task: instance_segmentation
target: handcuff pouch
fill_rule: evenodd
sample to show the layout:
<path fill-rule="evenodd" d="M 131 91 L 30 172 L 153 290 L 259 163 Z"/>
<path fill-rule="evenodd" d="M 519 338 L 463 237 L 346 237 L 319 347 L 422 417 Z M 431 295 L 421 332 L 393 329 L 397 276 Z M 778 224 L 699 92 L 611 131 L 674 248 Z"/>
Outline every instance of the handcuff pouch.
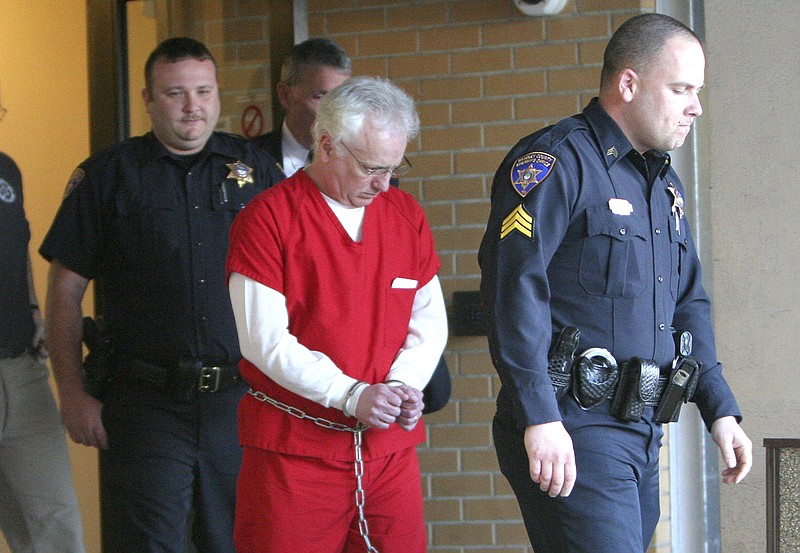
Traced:
<path fill-rule="evenodd" d="M 607 350 L 600 348 L 591 348 L 580 355 L 573 365 L 573 384 L 572 388 L 574 397 L 582 409 L 587 410 L 596 406 L 611 396 L 619 376 L 619 372 L 616 361 Z"/>

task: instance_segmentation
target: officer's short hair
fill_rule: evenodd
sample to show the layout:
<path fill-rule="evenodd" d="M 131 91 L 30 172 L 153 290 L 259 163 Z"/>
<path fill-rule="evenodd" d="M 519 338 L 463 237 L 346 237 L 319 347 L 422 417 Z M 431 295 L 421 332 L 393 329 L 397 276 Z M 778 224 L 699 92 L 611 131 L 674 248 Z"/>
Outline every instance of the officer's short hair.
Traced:
<path fill-rule="evenodd" d="M 667 41 L 675 37 L 679 37 L 690 40 L 700 41 L 696 34 L 688 27 L 672 17 L 662 14 L 649 13 L 632 17 L 622 24 L 612 36 L 604 52 L 604 61 L 601 77 L 601 87 L 608 82 L 623 69 L 628 68 L 641 73 L 657 59 Z"/>
<path fill-rule="evenodd" d="M 301 81 L 306 71 L 311 68 L 322 67 L 329 67 L 340 73 L 349 74 L 353 71 L 351 60 L 343 48 L 328 38 L 321 37 L 308 39 L 294 46 L 283 62 L 281 73 L 281 81 L 290 86 L 294 85 Z"/>
<path fill-rule="evenodd" d="M 317 113 L 313 130 L 316 143 L 325 131 L 333 137 L 335 143 L 348 142 L 359 133 L 367 120 L 378 130 L 396 130 L 405 134 L 408 141 L 419 132 L 419 118 L 412 98 L 404 91 L 386 79 L 369 77 L 352 77 L 325 95 L 321 101 Z"/>
<path fill-rule="evenodd" d="M 162 60 L 173 63 L 187 59 L 193 59 L 199 61 L 211 60 L 216 68 L 216 62 L 213 56 L 204 44 L 192 38 L 186 37 L 174 37 L 163 41 L 152 51 L 147 60 L 145 66 L 145 80 L 147 89 L 152 92 L 152 81 L 153 67 L 157 61 Z"/>

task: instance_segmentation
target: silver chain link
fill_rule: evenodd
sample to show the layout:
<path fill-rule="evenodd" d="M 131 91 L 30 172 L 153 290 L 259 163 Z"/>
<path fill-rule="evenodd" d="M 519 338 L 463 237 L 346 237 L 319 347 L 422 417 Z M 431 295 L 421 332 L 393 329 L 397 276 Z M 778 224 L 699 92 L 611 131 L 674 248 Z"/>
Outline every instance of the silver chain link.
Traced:
<path fill-rule="evenodd" d="M 355 492 L 355 501 L 358 513 L 358 525 L 360 534 L 366 545 L 368 553 L 379 553 L 377 549 L 370 543 L 368 523 L 364 515 L 365 496 L 363 485 L 364 466 L 362 455 L 362 438 L 364 430 L 368 428 L 365 424 L 360 422 L 354 427 L 323 418 L 310 415 L 299 409 L 276 400 L 261 392 L 250 388 L 247 392 L 259 401 L 270 404 L 296 418 L 309 420 L 321 427 L 337 431 L 353 433 L 354 439 L 355 456 L 354 469 L 357 486 Z"/>

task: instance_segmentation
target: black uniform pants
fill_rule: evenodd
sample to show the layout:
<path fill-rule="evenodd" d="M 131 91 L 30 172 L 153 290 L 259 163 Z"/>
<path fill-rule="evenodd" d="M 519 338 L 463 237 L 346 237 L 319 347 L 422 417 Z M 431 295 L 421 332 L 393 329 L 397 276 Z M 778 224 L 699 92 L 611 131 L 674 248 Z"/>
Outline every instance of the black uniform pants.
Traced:
<path fill-rule="evenodd" d="M 590 411 L 583 411 L 571 397 L 565 396 L 559 401 L 564 424 L 572 439 L 576 457 L 577 481 L 570 496 L 551 498 L 530 479 L 528 459 L 523 440 L 523 432 L 517 429 L 511 415 L 500 408 L 495 417 L 493 427 L 495 445 L 501 471 L 508 480 L 517 498 L 531 543 L 536 553 L 645 553 L 653 536 L 660 515 L 658 454 L 663 433 L 660 427 L 646 418 L 634 423 L 622 423 L 608 412 L 608 400 Z M 654 410 L 646 407 L 645 416 L 651 418 Z"/>
<path fill-rule="evenodd" d="M 236 482 L 241 463 L 241 449 L 238 443 L 236 415 L 238 404 L 247 387 L 240 381 L 237 385 L 214 393 L 195 393 L 191 399 L 180 399 L 145 384 L 115 383 L 104 395 L 103 420 L 109 438 L 109 448 L 100 454 L 103 548 L 104 553 L 183 553 L 186 548 L 187 520 L 193 513 L 192 540 L 197 553 L 234 553 L 233 530 Z"/>

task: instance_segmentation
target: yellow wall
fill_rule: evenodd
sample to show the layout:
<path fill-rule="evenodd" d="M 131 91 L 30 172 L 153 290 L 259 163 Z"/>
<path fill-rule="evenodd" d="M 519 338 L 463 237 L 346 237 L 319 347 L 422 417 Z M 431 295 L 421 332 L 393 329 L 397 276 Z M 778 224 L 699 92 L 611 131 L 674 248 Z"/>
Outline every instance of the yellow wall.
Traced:
<path fill-rule="evenodd" d="M 127 6 L 128 28 L 128 66 L 130 113 L 130 134 L 133 136 L 145 134 L 151 127 L 149 115 L 143 100 L 142 91 L 145 85 L 144 68 L 147 58 L 158 42 L 156 20 L 152 9 L 152 4 L 141 1 L 129 2 Z"/>
<path fill-rule="evenodd" d="M 86 51 L 86 9 L 84 0 L 0 0 L 0 100 L 8 112 L 0 124 L 0 149 L 13 157 L 22 170 L 26 209 L 32 232 L 31 248 L 37 290 L 40 302 L 44 303 L 48 265 L 36 252 L 58 207 L 67 180 L 74 167 L 88 155 L 88 97 Z M 99 539 L 96 454 L 93 450 L 70 443 L 70 452 L 84 523 L 84 532 L 88 553 L 100 552 Z M 0 539 L 0 553 L 8 552 Z"/>

